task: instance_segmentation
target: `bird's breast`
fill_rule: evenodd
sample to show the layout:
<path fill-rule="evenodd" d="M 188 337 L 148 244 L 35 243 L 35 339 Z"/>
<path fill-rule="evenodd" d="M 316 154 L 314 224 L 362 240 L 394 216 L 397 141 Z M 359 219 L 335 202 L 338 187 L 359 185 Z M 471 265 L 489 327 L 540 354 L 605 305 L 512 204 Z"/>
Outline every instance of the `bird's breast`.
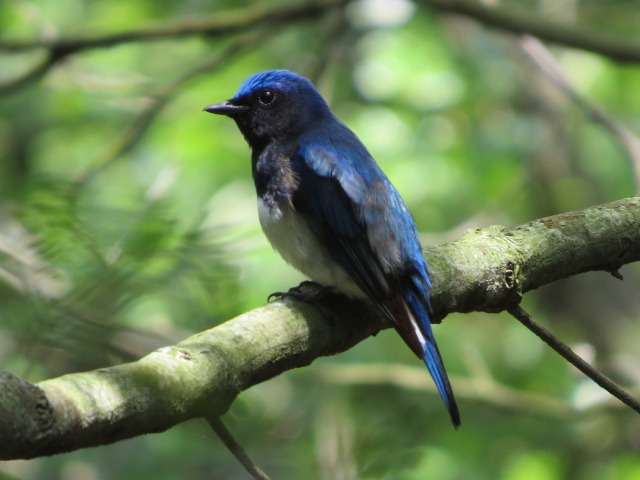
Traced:
<path fill-rule="evenodd" d="M 266 236 L 273 247 L 282 257 L 285 261 L 304 274 L 322 285 L 334 287 L 343 293 L 355 297 L 363 298 L 364 294 L 344 270 L 333 258 L 326 246 L 322 244 L 316 235 L 310 228 L 302 215 L 297 212 L 289 202 L 269 203 L 258 197 L 258 213 L 261 226 Z"/>

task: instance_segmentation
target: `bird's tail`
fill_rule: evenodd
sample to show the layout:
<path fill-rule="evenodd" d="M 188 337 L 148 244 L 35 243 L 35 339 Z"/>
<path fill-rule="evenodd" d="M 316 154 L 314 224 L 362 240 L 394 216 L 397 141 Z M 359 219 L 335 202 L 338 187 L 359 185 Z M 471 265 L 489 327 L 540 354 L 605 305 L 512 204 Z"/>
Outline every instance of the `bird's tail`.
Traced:
<path fill-rule="evenodd" d="M 403 338 L 419 357 L 423 359 L 434 381 L 440 395 L 450 415 L 454 427 L 459 427 L 461 423 L 459 412 L 445 367 L 432 332 L 429 312 L 430 308 L 427 285 L 425 285 L 417 279 L 412 279 L 411 285 L 404 289 L 404 299 L 409 319 L 411 323 L 411 329 L 403 328 L 404 332 L 400 332 Z M 409 341 L 406 334 L 410 334 L 414 337 Z M 421 347 L 417 348 L 417 339 Z"/>
<path fill-rule="evenodd" d="M 449 412 L 454 427 L 458 428 L 461 424 L 460 415 L 446 371 L 436 343 L 432 335 L 431 340 L 427 340 L 424 345 L 424 361 L 434 381 L 442 399 Z"/>

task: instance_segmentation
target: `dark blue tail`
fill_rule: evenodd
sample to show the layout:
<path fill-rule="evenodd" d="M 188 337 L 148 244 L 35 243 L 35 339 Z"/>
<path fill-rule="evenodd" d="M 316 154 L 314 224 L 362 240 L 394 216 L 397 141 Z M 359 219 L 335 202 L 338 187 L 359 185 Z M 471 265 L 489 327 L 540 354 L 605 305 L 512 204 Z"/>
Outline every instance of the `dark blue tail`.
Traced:
<path fill-rule="evenodd" d="M 423 359 L 435 383 L 441 397 L 450 415 L 453 424 L 457 429 L 461 424 L 460 415 L 446 371 L 440 353 L 433 335 L 430 320 L 429 285 L 428 276 L 414 275 L 404 289 L 404 298 L 423 337 L 420 341 L 423 352 Z"/>
<path fill-rule="evenodd" d="M 442 399 L 449 412 L 454 427 L 458 428 L 461 424 L 460 415 L 447 374 L 445 370 L 443 362 L 433 336 L 424 345 L 424 361 L 434 381 Z"/>

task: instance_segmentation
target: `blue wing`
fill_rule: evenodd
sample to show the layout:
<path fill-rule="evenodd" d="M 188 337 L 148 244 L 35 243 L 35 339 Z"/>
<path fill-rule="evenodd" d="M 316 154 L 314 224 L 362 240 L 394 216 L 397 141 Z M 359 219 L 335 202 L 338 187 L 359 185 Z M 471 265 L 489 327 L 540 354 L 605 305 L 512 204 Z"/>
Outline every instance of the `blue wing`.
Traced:
<path fill-rule="evenodd" d="M 459 413 L 446 372 L 431 329 L 429 296 L 430 284 L 428 269 L 422 255 L 414 221 L 399 194 L 355 135 L 342 124 L 338 123 L 331 128 L 337 131 L 312 132 L 300 140 L 298 152 L 292 160 L 292 166 L 300 181 L 293 203 L 298 213 L 303 215 L 312 230 L 328 248 L 337 263 L 345 270 L 364 293 L 391 322 L 407 344 L 419 358 L 424 360 L 456 427 L 460 424 Z"/>

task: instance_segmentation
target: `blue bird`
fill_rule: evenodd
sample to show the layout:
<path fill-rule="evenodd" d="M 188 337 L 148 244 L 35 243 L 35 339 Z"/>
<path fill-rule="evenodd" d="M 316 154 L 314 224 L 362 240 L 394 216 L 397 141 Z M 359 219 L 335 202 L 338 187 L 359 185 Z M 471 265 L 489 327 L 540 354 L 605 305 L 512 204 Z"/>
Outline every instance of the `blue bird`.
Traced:
<path fill-rule="evenodd" d="M 270 70 L 249 77 L 231 100 L 205 107 L 204 111 L 227 116 L 233 119 L 251 148 L 252 172 L 257 192 L 259 219 L 263 230 L 272 245 L 286 261 L 316 282 L 352 297 L 368 298 L 391 323 L 409 347 L 426 365 L 448 410 L 455 428 L 460 425 L 460 414 L 431 328 L 429 291 L 431 286 L 428 268 L 422 254 L 415 223 L 402 198 L 356 135 L 333 114 L 324 99 L 308 79 L 288 70 Z"/>

